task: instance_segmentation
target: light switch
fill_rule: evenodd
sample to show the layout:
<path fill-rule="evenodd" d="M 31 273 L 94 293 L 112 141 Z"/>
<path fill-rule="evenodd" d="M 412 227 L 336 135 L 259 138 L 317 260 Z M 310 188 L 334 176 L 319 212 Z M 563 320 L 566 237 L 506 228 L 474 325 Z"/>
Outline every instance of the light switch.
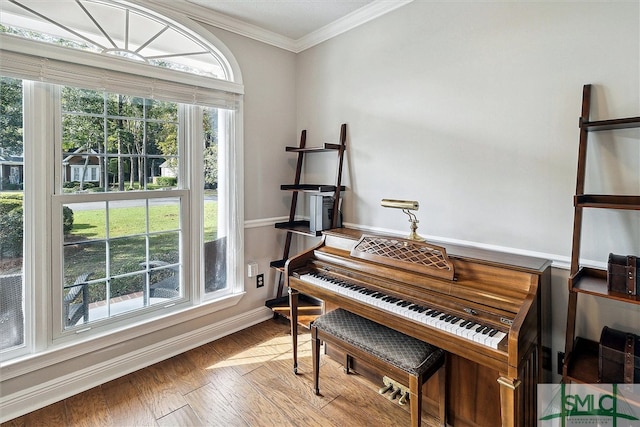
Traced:
<path fill-rule="evenodd" d="M 258 263 L 256 262 L 249 262 L 247 265 L 247 271 L 248 277 L 255 277 L 258 273 Z"/>

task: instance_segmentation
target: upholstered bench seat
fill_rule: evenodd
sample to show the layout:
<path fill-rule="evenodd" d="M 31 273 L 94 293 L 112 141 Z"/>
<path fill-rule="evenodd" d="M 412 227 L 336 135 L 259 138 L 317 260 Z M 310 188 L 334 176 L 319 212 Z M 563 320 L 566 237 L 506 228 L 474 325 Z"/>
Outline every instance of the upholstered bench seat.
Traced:
<path fill-rule="evenodd" d="M 363 358 L 365 362 L 378 366 L 396 376 L 401 375 L 408 380 L 410 392 L 411 418 L 412 426 L 419 426 L 421 416 L 422 386 L 435 372 L 439 372 L 440 386 L 440 416 L 444 426 L 445 420 L 445 401 L 446 393 L 444 377 L 445 352 L 439 348 L 342 309 L 336 309 L 317 318 L 311 325 L 313 352 L 314 390 L 319 395 L 319 374 L 320 342 L 325 341 L 333 344 L 342 349 L 347 355 L 345 370 L 349 370 L 349 357 Z"/>

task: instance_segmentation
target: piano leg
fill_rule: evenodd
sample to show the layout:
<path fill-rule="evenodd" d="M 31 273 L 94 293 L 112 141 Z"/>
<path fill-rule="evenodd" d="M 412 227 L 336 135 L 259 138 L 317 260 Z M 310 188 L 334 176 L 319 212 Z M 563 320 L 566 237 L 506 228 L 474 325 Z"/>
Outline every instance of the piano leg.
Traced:
<path fill-rule="evenodd" d="M 297 346 L 298 342 L 297 338 L 298 330 L 298 291 L 289 288 L 288 293 L 289 293 L 290 313 L 290 319 L 292 342 L 293 346 L 292 350 L 293 354 L 293 368 L 294 374 L 298 374 Z"/>
<path fill-rule="evenodd" d="M 497 381 L 500 385 L 501 415 L 502 423 L 502 427 L 515 427 L 520 425 L 521 421 L 519 415 L 519 405 L 516 403 L 520 401 L 520 380 L 511 378 L 504 376 L 500 376 Z"/>

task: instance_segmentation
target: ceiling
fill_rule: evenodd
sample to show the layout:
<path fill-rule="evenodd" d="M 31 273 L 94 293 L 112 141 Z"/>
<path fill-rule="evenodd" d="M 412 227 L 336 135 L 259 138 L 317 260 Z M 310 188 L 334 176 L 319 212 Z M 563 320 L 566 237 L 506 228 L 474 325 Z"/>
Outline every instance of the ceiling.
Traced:
<path fill-rule="evenodd" d="M 196 4 L 247 23 L 295 40 L 299 39 L 373 2 L 372 0 L 257 0 L 188 0 L 188 2 Z"/>
<path fill-rule="evenodd" d="M 299 52 L 393 10 L 414 0 L 149 0 L 186 14 L 200 21 L 295 52 Z"/>

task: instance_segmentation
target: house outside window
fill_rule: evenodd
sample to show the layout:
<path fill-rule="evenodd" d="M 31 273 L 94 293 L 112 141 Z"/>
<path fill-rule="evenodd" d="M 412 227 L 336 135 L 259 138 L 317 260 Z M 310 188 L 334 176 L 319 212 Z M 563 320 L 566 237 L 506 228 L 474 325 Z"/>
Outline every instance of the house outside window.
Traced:
<path fill-rule="evenodd" d="M 14 238 L 21 266 L 10 271 L 0 263 L 0 275 L 19 274 L 22 296 L 14 303 L 25 320 L 20 346 L 0 348 L 2 361 L 35 350 L 34 342 L 73 343 L 98 334 L 114 332 L 138 322 L 153 322 L 156 317 L 198 306 L 224 300 L 243 292 L 242 257 L 242 191 L 236 183 L 241 170 L 241 137 L 242 86 L 233 81 L 240 72 L 217 47 L 176 22 L 117 1 L 78 0 L 74 10 L 55 8 L 55 2 L 37 2 L 26 8 L 20 2 L 8 3 L 0 19 L 0 75 L 7 79 L 22 79 L 25 134 L 14 135 L 20 150 L 25 150 L 24 170 L 27 187 L 21 194 L 25 211 L 23 235 Z M 40 313 L 31 305 L 30 294 L 51 295 L 51 312 Z M 28 244 L 44 230 L 52 239 L 46 248 Z M 31 331 L 50 331 L 51 336 L 31 336 Z M 170 166 L 172 173 L 167 176 L 162 165 Z M 10 172 L 7 182 L 13 180 L 16 172 Z M 9 148 L 5 138 L 0 149 Z M 121 26 L 111 24 L 122 17 Z"/>
<path fill-rule="evenodd" d="M 21 183 L 21 179 L 20 168 L 16 166 L 12 166 L 10 169 L 9 178 L 9 183 L 14 185 L 19 184 Z"/>

